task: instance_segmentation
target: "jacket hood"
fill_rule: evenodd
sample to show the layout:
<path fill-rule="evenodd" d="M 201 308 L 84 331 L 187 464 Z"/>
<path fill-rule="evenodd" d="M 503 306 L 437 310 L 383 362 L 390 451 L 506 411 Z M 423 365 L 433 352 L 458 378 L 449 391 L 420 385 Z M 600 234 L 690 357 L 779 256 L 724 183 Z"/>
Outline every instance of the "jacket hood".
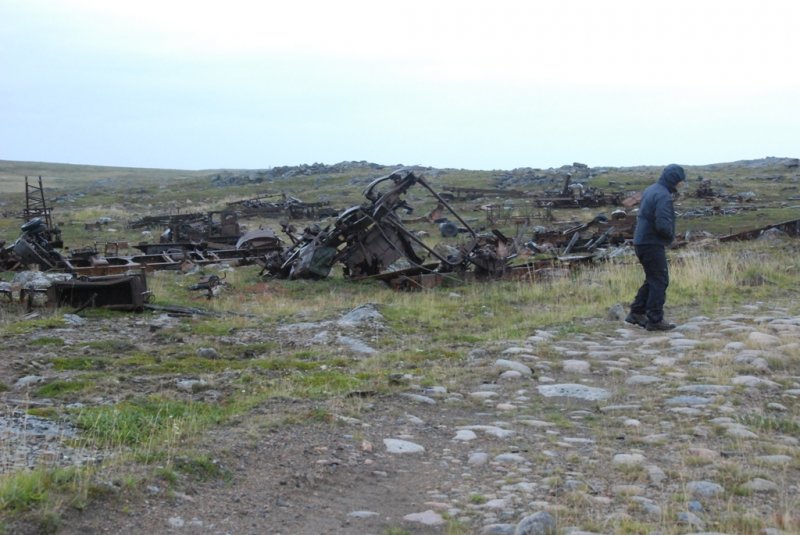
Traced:
<path fill-rule="evenodd" d="M 670 192 L 675 192 L 677 189 L 677 184 L 685 180 L 685 172 L 683 168 L 676 164 L 667 165 L 662 172 L 658 182 L 667 187 Z"/>

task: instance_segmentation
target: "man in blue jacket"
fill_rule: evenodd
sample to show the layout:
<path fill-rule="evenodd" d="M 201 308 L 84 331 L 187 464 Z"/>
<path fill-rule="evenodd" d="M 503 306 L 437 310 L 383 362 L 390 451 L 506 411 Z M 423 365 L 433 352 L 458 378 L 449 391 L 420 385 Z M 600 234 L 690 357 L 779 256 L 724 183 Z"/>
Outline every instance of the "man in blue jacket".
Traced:
<path fill-rule="evenodd" d="M 649 331 L 665 331 L 674 329 L 675 325 L 664 320 L 664 307 L 669 278 L 665 248 L 673 242 L 675 235 L 675 215 L 673 205 L 673 196 L 677 191 L 677 185 L 685 180 L 685 173 L 683 168 L 675 164 L 671 164 L 664 168 L 658 181 L 645 189 L 641 199 L 633 241 L 637 257 L 645 272 L 645 282 L 639 289 L 625 321 L 645 328 Z"/>

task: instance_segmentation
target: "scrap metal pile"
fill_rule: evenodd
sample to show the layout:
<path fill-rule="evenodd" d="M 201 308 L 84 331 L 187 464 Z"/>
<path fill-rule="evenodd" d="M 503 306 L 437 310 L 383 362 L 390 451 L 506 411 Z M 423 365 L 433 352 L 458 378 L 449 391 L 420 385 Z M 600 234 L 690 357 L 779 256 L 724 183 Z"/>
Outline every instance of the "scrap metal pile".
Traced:
<path fill-rule="evenodd" d="M 610 218 L 601 213 L 588 222 L 556 230 L 542 227 L 518 226 L 516 237 L 508 237 L 498 229 L 479 233 L 446 202 L 452 195 L 437 193 L 424 178 L 407 169 L 373 180 L 363 192 L 367 202 L 342 211 L 332 223 L 310 223 L 299 234 L 292 224 L 281 224 L 292 245 L 287 246 L 271 229 L 258 229 L 242 235 L 235 211 L 148 217 L 131 223 L 132 228 L 168 227 L 158 244 L 139 244 L 142 255 L 102 255 L 93 247 L 74 250 L 67 256 L 59 251 L 60 237 L 43 217 L 35 217 L 21 225 L 22 235 L 9 245 L 0 239 L 0 271 L 19 271 L 32 268 L 44 272 L 68 274 L 67 283 L 59 279 L 50 297 L 56 302 L 79 306 L 112 306 L 139 309 L 147 298 L 145 271 L 187 269 L 192 266 L 232 261 L 239 265 L 256 263 L 262 267 L 261 277 L 284 279 L 324 279 L 337 267 L 348 280 L 377 279 L 401 290 L 436 286 L 448 280 L 535 279 L 549 272 L 624 253 L 632 237 L 635 220 L 620 209 L 614 210 Z M 436 207 L 425 217 L 406 218 L 413 210 L 405 196 L 414 185 L 428 191 Z M 5 284 L 0 293 L 10 299 L 33 301 L 32 295 L 42 295 L 42 286 L 27 285 L 28 297 L 17 286 Z M 408 224 L 437 224 L 444 240 L 430 246 L 424 230 L 408 228 Z M 221 280 L 208 279 L 191 288 L 206 291 L 207 298 L 214 297 L 223 285 Z M 800 226 L 796 220 L 773 226 L 787 234 L 798 235 Z M 765 229 L 723 237 L 723 241 L 755 238 Z M 57 289 L 64 282 L 68 289 Z M 187 241 L 173 241 L 177 236 Z"/>
<path fill-rule="evenodd" d="M 272 230 L 255 230 L 238 237 L 236 244 L 220 249 L 213 248 L 204 243 L 194 243 L 178 244 L 170 242 L 158 244 L 152 252 L 135 255 L 123 255 L 105 256 L 92 247 L 76 249 L 68 255 L 63 255 L 48 238 L 47 226 L 40 218 L 35 218 L 22 226 L 22 235 L 9 246 L 0 243 L 0 271 L 18 271 L 32 266 L 42 271 L 60 271 L 82 276 L 101 276 L 122 274 L 132 270 L 178 270 L 187 264 L 202 265 L 234 260 L 242 264 L 252 263 L 259 257 L 270 251 L 282 248 L 282 242 Z M 145 250 L 150 250 L 149 246 L 144 245 Z"/>
<path fill-rule="evenodd" d="M 245 217 L 285 217 L 291 219 L 315 219 L 336 216 L 339 211 L 330 206 L 330 202 L 322 201 L 313 203 L 305 202 L 295 197 L 284 194 L 266 194 L 247 199 L 228 203 L 229 207 Z"/>
<path fill-rule="evenodd" d="M 375 180 L 363 191 L 368 202 L 348 209 L 341 213 L 333 225 L 323 229 L 316 225 L 308 226 L 300 237 L 290 236 L 294 244 L 285 250 L 268 254 L 263 260 L 263 273 L 272 277 L 296 279 L 315 279 L 327 277 L 335 264 L 340 263 L 345 277 L 351 279 L 361 279 L 396 272 L 402 268 L 433 273 L 461 273 L 472 271 L 481 276 L 498 276 L 505 272 L 509 263 L 516 254 L 514 243 L 497 231 L 482 235 L 477 234 L 423 178 L 406 169 Z M 444 249 L 429 246 L 414 232 L 406 228 L 398 214 L 399 210 L 409 214 L 414 210 L 403 197 L 413 185 L 423 186 L 442 207 L 466 229 L 469 240 L 459 247 Z"/>
<path fill-rule="evenodd" d="M 33 266 L 42 271 L 58 271 L 73 274 L 74 278 L 105 277 L 159 269 L 182 269 L 186 264 L 201 265 L 228 260 L 262 265 L 262 276 L 289 279 L 321 279 L 329 276 L 335 265 L 340 265 L 344 277 L 351 280 L 380 279 L 396 287 L 434 286 L 447 279 L 464 280 L 533 277 L 538 269 L 551 267 L 556 264 L 591 259 L 602 245 L 619 244 L 629 237 L 630 225 L 617 221 L 611 226 L 604 217 L 563 231 L 535 232 L 534 238 L 521 246 L 497 229 L 480 233 L 473 229 L 424 178 L 409 170 L 402 170 L 372 181 L 364 191 L 366 202 L 343 211 L 333 223 L 324 228 L 318 223 L 309 225 L 298 236 L 293 226 L 282 224 L 291 244 L 287 248 L 271 229 L 260 229 L 238 236 L 239 227 L 233 211 L 142 218 L 130 224 L 132 228 L 168 226 L 159 243 L 138 245 L 144 254 L 128 256 L 105 256 L 90 248 L 73 250 L 69 256 L 62 255 L 49 240 L 48 228 L 39 217 L 22 225 L 22 235 L 10 246 L 0 248 L 0 269 L 13 270 Z M 422 220 L 456 230 L 447 237 L 460 236 L 458 243 L 443 242 L 431 247 L 420 237 L 425 233 L 410 230 L 406 225 L 413 220 L 401 219 L 400 214 L 409 215 L 413 210 L 404 197 L 413 185 L 426 189 L 436 203 L 436 209 Z M 235 236 L 235 245 L 220 249 L 195 240 L 212 239 L 229 242 Z M 531 261 L 530 257 L 543 252 L 547 258 Z M 173 241 L 174 237 L 187 237 L 190 241 Z"/>
<path fill-rule="evenodd" d="M 546 191 L 542 193 L 534 193 L 517 190 L 489 189 L 456 187 L 445 187 L 446 192 L 445 197 L 451 200 L 472 200 L 487 196 L 500 196 L 508 198 L 529 198 L 537 207 L 571 208 L 598 207 L 609 205 L 620 205 L 624 197 L 624 193 L 620 192 L 607 193 L 595 187 L 588 187 L 576 182 L 572 182 L 572 174 L 566 174 L 563 185 L 560 190 Z"/>
<path fill-rule="evenodd" d="M 477 279 L 531 277 L 536 269 L 552 265 L 558 258 L 554 253 L 545 261 L 511 265 L 518 257 L 540 252 L 529 247 L 523 250 L 515 241 L 496 229 L 486 233 L 478 233 L 421 177 L 406 169 L 375 180 L 364 191 L 367 202 L 344 211 L 333 224 L 323 229 L 318 225 L 310 225 L 298 236 L 289 233 L 293 246 L 267 254 L 259 263 L 263 266 L 262 276 L 291 279 L 319 279 L 327 277 L 335 265 L 340 264 L 344 277 L 353 280 L 372 278 L 383 280 L 395 287 L 433 286 L 451 278 L 462 280 Z M 424 187 L 436 201 L 439 215 L 446 213 L 457 221 L 466 239 L 458 245 L 429 246 L 415 233 L 405 226 L 398 212 L 411 213 L 412 209 L 403 196 L 415 185 Z M 572 239 L 571 249 L 584 248 L 591 237 L 576 246 L 577 239 L 590 225 L 575 227 L 567 236 L 561 236 L 562 241 Z M 591 252 L 611 236 L 615 227 L 609 227 L 589 244 Z"/>
<path fill-rule="evenodd" d="M 132 229 L 145 229 L 161 228 L 165 229 L 159 238 L 159 244 L 173 244 L 176 248 L 180 247 L 190 249 L 194 248 L 192 244 L 204 242 L 209 242 L 220 245 L 232 245 L 238 240 L 241 234 L 237 214 L 232 211 L 213 211 L 205 213 L 193 213 L 166 215 L 148 216 L 129 223 L 128 227 Z"/>

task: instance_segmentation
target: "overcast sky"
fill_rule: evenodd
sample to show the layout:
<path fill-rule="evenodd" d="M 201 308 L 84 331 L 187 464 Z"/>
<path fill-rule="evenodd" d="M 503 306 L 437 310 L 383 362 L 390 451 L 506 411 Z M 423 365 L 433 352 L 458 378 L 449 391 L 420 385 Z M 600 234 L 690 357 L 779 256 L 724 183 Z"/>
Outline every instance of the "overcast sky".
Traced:
<path fill-rule="evenodd" d="M 773 156 L 800 157 L 800 145 L 800 1 L 677 0 L 667 2 L 635 0 L 401 0 L 253 0 L 0 0 L 0 159 L 183 169 L 252 168 L 359 160 L 381 163 L 477 169 L 545 168 L 580 162 L 593 166 L 704 164 Z"/>

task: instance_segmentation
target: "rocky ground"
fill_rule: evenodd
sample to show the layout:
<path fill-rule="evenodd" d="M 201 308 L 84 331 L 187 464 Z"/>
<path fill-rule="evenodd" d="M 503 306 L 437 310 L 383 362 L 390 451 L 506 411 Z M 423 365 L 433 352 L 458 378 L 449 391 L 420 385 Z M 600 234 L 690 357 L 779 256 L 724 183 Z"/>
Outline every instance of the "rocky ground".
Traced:
<path fill-rule="evenodd" d="M 111 475 L 105 492 L 82 510 L 68 511 L 57 533 L 202 534 L 504 534 L 719 533 L 798 533 L 800 524 L 796 518 L 800 497 L 800 317 L 776 303 L 758 303 L 718 312 L 714 317 L 685 317 L 674 332 L 654 333 L 623 323 L 618 315 L 594 321 L 579 334 L 536 330 L 527 338 L 470 350 L 448 384 L 421 386 L 414 377 L 400 378 L 405 387 L 390 397 L 364 391 L 330 403 L 277 399 L 226 425 L 212 430 L 191 446 L 193 453 L 206 455 L 220 468 L 216 476 L 168 482 L 154 477 L 149 484 L 127 489 Z M 7 413 L 3 452 L 27 458 L 41 451 L 61 452 L 56 445 L 43 445 L 45 432 L 12 435 Z M 24 396 L 20 370 L 2 368 L 13 377 L 6 401 Z M 326 417 L 276 426 L 274 422 L 289 415 L 310 415 L 324 406 Z M 17 525 L 18 533 L 33 533 L 33 527 Z"/>

